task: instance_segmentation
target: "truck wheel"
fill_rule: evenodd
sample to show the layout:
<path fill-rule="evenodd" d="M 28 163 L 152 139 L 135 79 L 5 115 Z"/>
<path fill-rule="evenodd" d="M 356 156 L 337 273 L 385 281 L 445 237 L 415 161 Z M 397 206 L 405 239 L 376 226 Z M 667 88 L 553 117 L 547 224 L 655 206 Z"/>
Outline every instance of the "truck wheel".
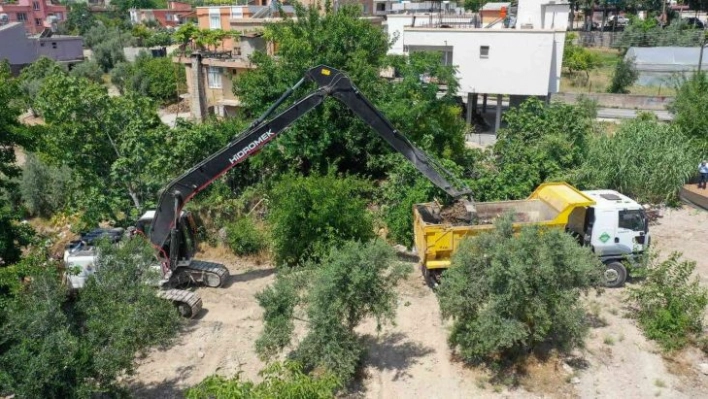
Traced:
<path fill-rule="evenodd" d="M 626 280 L 627 275 L 627 271 L 625 267 L 622 263 L 615 261 L 605 265 L 606 269 L 604 273 L 605 281 L 606 286 L 610 288 L 615 288 L 623 286 Z"/>

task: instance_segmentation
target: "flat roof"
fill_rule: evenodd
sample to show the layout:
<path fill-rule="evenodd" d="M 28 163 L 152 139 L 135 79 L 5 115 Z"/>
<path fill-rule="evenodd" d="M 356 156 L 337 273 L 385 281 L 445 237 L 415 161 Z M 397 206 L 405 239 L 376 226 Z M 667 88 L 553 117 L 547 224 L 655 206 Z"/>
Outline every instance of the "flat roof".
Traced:
<path fill-rule="evenodd" d="M 20 22 L 11 22 L 9 23 L 4 25 L 0 25 L 0 31 L 7 29 L 11 28 L 9 27 L 13 27 L 17 26 L 22 25 Z"/>

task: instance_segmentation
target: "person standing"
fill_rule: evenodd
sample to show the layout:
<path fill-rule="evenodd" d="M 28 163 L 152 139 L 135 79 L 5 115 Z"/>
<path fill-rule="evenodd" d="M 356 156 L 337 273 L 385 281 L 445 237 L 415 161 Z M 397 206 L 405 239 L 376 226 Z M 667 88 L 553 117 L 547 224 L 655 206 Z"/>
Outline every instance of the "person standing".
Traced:
<path fill-rule="evenodd" d="M 706 189 L 706 185 L 708 181 L 708 161 L 704 160 L 699 164 L 698 170 L 699 168 L 700 178 L 698 185 L 698 188 Z"/>

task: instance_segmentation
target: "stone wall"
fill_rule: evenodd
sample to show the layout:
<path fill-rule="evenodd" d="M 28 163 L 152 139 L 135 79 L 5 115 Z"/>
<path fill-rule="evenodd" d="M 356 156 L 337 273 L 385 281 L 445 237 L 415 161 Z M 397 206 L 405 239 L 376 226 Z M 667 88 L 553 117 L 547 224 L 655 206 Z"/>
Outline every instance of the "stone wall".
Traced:
<path fill-rule="evenodd" d="M 650 96 L 622 94 L 588 93 L 559 93 L 552 94 L 551 101 L 556 101 L 565 103 L 574 104 L 578 99 L 581 96 L 597 101 L 598 106 L 602 108 L 619 108 L 624 109 L 653 110 L 666 110 L 668 105 L 674 100 L 674 97 L 662 96 Z"/>

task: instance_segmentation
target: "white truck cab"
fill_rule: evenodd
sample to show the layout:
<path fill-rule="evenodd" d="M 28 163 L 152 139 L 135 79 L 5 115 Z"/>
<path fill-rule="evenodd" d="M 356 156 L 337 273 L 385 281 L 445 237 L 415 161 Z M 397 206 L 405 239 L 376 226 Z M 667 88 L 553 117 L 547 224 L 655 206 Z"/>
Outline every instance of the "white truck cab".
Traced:
<path fill-rule="evenodd" d="M 644 208 L 634 200 L 614 190 L 587 190 L 582 192 L 594 200 L 595 204 L 583 209 L 578 209 L 569 216 L 568 228 L 579 240 L 581 244 L 589 246 L 600 258 L 607 267 L 605 275 L 609 286 L 620 286 L 626 281 L 627 271 L 622 262 L 626 261 L 635 264 L 640 256 L 649 248 L 651 239 L 648 227 L 648 220 Z"/>

